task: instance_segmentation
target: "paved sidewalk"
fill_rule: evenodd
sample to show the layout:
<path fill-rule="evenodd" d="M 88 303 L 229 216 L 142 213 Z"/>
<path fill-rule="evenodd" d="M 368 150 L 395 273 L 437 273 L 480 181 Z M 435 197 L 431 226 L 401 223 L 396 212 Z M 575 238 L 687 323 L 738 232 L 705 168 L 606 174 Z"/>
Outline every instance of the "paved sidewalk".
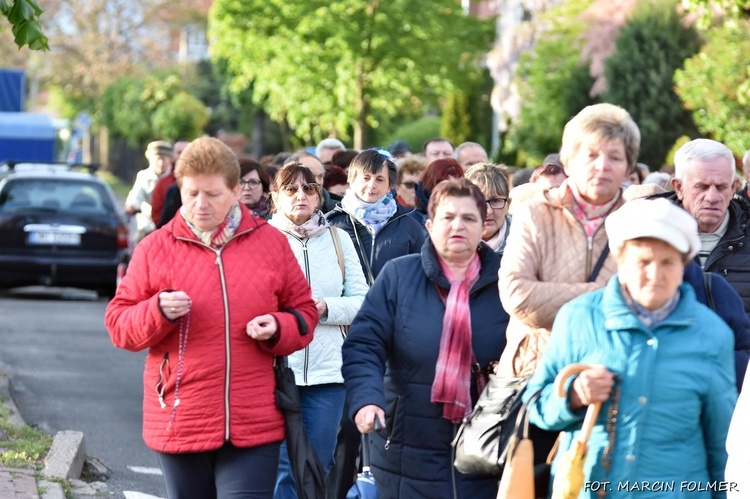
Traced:
<path fill-rule="evenodd" d="M 5 499 L 39 499 L 39 495 L 34 470 L 10 468 L 0 467 L 0 498 Z"/>

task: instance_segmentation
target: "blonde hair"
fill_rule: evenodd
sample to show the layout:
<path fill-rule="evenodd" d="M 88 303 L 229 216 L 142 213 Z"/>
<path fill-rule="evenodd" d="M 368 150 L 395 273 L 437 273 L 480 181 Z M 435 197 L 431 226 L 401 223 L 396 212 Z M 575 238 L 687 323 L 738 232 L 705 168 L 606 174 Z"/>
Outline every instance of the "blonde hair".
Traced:
<path fill-rule="evenodd" d="M 566 124 L 563 132 L 560 159 L 563 165 L 567 168 L 583 142 L 587 139 L 593 138 L 601 140 L 619 139 L 623 142 L 628 165 L 628 173 L 632 173 L 636 167 L 641 137 L 639 129 L 628 112 L 615 104 L 601 103 L 586 107 L 581 111 Z"/>

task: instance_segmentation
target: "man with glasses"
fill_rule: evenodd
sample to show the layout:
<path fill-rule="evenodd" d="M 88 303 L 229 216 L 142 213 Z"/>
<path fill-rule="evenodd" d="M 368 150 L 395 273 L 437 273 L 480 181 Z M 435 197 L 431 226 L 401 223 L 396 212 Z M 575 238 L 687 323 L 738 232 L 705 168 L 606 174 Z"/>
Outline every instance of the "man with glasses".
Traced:
<path fill-rule="evenodd" d="M 453 143 L 447 139 L 440 137 L 436 137 L 425 142 L 422 150 L 423 154 L 427 161 L 428 165 L 432 162 L 438 159 L 449 158 L 453 158 L 454 148 Z"/>
<path fill-rule="evenodd" d="M 479 144 L 475 142 L 464 142 L 457 147 L 454 153 L 454 157 L 461 165 L 464 170 L 465 171 L 475 164 L 489 161 L 488 160 L 488 155 L 485 149 Z"/>

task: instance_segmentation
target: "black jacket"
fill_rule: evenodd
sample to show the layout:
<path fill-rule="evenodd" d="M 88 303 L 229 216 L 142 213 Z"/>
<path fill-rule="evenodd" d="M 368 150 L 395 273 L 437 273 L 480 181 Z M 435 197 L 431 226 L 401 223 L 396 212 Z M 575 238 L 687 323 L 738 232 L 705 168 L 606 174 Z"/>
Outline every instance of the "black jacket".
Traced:
<path fill-rule="evenodd" d="M 373 236 L 369 230 L 353 216 L 343 210 L 340 204 L 333 210 L 325 215 L 330 225 L 343 229 L 349 234 L 357 250 L 366 280 L 371 284 L 370 271 L 373 278 L 377 277 L 380 271 L 388 261 L 398 257 L 419 252 L 425 239 L 425 235 L 422 228 L 406 214 L 413 210 L 399 205 L 396 212 L 386 224 Z"/>
<path fill-rule="evenodd" d="M 730 202 L 728 210 L 730 216 L 727 231 L 707 258 L 704 270 L 708 272 L 714 272 L 724 277 L 740 296 L 742 300 L 745 313 L 750 316 L 750 204 L 741 197 L 735 195 Z M 681 202 L 674 191 L 656 195 L 650 198 L 665 197 L 681 207 Z"/>

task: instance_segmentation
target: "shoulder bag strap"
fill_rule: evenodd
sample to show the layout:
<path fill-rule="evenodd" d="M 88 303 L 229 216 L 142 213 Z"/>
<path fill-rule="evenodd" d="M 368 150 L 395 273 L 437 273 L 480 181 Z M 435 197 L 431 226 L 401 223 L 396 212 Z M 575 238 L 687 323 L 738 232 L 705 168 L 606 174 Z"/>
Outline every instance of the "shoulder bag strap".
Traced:
<path fill-rule="evenodd" d="M 350 213 L 348 215 L 350 219 L 360 255 L 365 268 L 365 276 L 368 282 L 368 285 L 371 286 L 374 282 L 374 277 L 371 270 L 367 255 L 365 253 L 358 232 L 356 222 L 354 218 Z"/>
<path fill-rule="evenodd" d="M 339 265 L 342 273 L 342 280 L 345 282 L 346 275 L 345 264 L 343 253 L 340 242 L 339 236 L 336 229 L 333 227 L 329 227 L 329 231 L 330 231 L 333 242 L 334 247 L 338 260 Z"/>
<path fill-rule="evenodd" d="M 716 311 L 715 306 L 712 294 L 712 272 L 704 272 L 702 276 L 703 278 L 704 286 L 707 300 L 707 304 L 711 310 Z"/>
<path fill-rule="evenodd" d="M 596 263 L 588 280 L 588 282 L 594 282 L 603 266 L 606 259 L 610 251 L 609 243 L 607 242 L 604 247 L 600 256 Z"/>

